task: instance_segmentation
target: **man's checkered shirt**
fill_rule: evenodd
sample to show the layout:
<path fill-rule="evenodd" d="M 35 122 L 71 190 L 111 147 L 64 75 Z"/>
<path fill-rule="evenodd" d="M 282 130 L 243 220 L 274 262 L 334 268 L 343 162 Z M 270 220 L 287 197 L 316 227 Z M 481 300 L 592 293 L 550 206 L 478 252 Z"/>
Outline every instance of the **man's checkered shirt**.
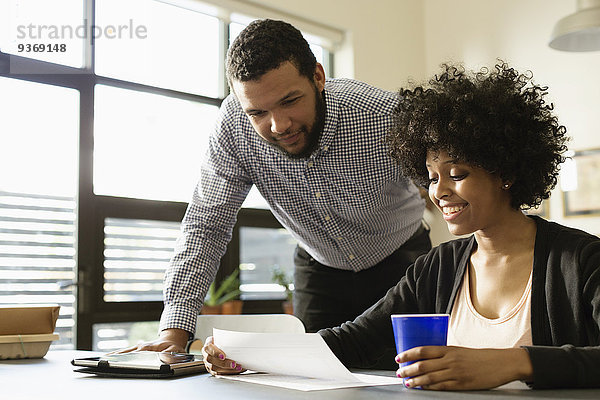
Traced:
<path fill-rule="evenodd" d="M 417 188 L 401 174 L 400 169 L 388 154 L 384 138 L 391 126 L 393 110 L 399 98 L 396 93 L 384 91 L 354 80 L 336 79 L 327 81 L 325 86 L 326 114 L 324 129 L 318 148 L 308 159 L 293 160 L 274 149 L 257 135 L 234 95 L 224 99 L 215 131 L 210 138 L 209 149 L 202 165 L 200 179 L 182 222 L 182 235 L 177 243 L 174 256 L 165 276 L 165 307 L 161 320 L 161 329 L 178 328 L 191 332 L 195 331 L 196 318 L 207 290 L 214 277 L 231 236 L 237 213 L 252 185 L 256 186 L 279 221 L 317 261 L 330 267 L 356 271 L 364 270 L 376 264 L 401 246 L 420 226 L 424 205 Z"/>

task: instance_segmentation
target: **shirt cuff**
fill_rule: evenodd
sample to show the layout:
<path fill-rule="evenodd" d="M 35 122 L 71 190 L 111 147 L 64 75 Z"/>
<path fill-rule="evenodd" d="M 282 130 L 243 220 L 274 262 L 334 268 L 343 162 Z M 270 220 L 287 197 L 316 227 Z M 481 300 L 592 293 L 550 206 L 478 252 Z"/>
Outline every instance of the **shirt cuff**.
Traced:
<path fill-rule="evenodd" d="M 161 318 L 159 326 L 159 332 L 163 330 L 173 328 L 185 330 L 190 333 L 190 339 L 193 339 L 196 329 L 198 311 L 188 308 L 190 307 L 181 306 L 165 305 Z"/>

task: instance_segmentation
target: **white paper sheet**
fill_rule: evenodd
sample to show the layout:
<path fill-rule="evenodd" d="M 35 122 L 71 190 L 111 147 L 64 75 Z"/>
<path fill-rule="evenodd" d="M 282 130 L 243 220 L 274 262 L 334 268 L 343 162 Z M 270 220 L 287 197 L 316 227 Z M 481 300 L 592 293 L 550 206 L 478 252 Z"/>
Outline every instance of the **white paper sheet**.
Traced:
<path fill-rule="evenodd" d="M 228 358 L 234 360 L 246 369 L 260 373 L 250 373 L 238 375 L 222 376 L 223 378 L 301 390 L 319 390 L 350 387 L 401 384 L 403 380 L 396 378 L 352 373 L 344 367 L 331 351 L 320 335 L 313 333 L 258 333 L 236 332 L 213 329 L 214 344 L 224 351 Z"/>
<path fill-rule="evenodd" d="M 321 379 L 287 375 L 282 375 L 267 373 L 251 373 L 236 375 L 225 375 L 217 376 L 220 378 L 279 387 L 304 391 L 311 391 L 358 387 L 370 386 L 393 385 L 402 384 L 402 380 L 398 378 L 382 376 L 352 373 L 352 375 L 360 380 L 348 382 L 333 380 L 327 380 Z"/>

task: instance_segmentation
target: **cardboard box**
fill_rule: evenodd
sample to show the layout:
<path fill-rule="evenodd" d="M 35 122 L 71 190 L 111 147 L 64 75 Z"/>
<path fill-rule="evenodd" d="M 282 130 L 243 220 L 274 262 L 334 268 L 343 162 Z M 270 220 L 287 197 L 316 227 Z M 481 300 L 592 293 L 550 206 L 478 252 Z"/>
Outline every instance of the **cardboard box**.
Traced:
<path fill-rule="evenodd" d="M 0 305 L 0 335 L 20 335 L 43 334 L 53 334 L 59 313 L 60 306 L 53 304 L 47 305 Z"/>
<path fill-rule="evenodd" d="M 56 326 L 56 322 L 58 318 L 60 306 L 55 304 L 41 305 L 38 304 L 34 305 L 0 305 L 0 359 L 33 358 L 43 358 L 47 352 L 52 341 L 58 339 L 59 335 L 53 333 Z"/>
<path fill-rule="evenodd" d="M 59 339 L 59 334 L 33 334 L 31 335 L 0 335 L 0 360 L 9 359 L 34 358 L 41 358 L 45 356 L 52 341 Z"/>

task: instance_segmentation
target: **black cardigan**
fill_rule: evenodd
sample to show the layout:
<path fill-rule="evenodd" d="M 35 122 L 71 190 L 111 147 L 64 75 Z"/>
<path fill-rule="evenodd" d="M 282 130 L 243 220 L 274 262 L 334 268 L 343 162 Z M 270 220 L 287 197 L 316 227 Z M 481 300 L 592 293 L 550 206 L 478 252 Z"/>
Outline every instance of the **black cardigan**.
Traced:
<path fill-rule="evenodd" d="M 600 387 L 600 239 L 595 236 L 533 216 L 537 226 L 535 243 L 531 303 L 531 325 L 533 346 L 526 347 L 533 365 L 533 388 Z M 368 367 L 374 365 L 383 355 L 395 350 L 390 315 L 406 313 L 450 313 L 468 263 L 469 257 L 476 245 L 475 237 L 471 236 L 442 244 L 416 260 L 399 283 L 380 300 L 352 322 L 347 322 L 338 327 L 319 331 L 330 348 L 345 365 L 351 367 Z"/>

